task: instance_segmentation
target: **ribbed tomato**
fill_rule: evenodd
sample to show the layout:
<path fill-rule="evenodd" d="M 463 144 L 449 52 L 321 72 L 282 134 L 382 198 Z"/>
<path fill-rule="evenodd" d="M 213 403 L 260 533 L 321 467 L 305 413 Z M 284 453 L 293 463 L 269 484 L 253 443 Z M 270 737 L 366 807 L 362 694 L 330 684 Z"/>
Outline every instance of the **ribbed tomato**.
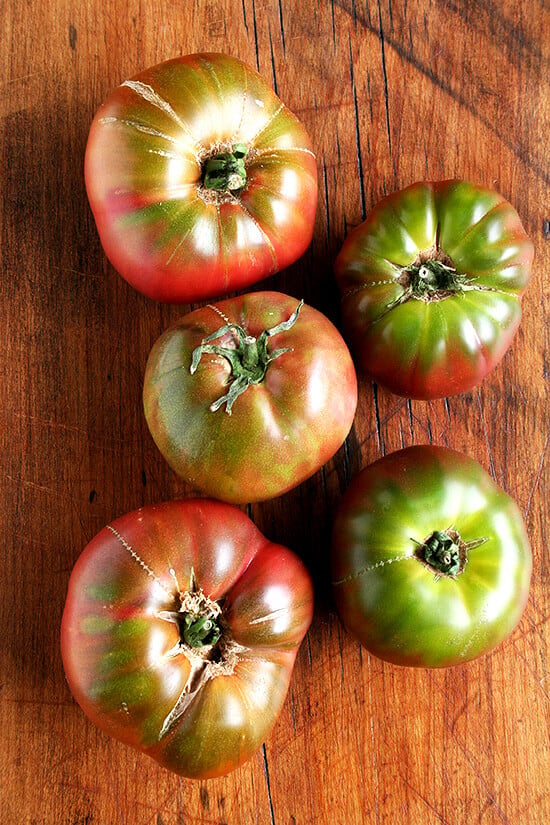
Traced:
<path fill-rule="evenodd" d="M 143 397 L 146 419 L 155 442 L 172 468 L 193 486 L 211 496 L 236 504 L 278 497 L 311 476 L 339 450 L 351 428 L 357 404 L 357 381 L 351 356 L 339 332 L 323 314 L 289 296 L 272 292 L 258 292 L 230 299 L 190 312 L 160 337 L 151 350 L 145 372 Z"/>
<path fill-rule="evenodd" d="M 83 551 L 71 575 L 61 631 L 61 647 L 67 679 L 74 696 L 91 720 L 111 735 L 155 758 L 160 764 L 186 777 L 205 778 L 224 774 L 246 761 L 270 734 L 286 697 L 296 653 L 312 619 L 313 594 L 310 576 L 298 557 L 286 548 L 268 541 L 242 511 L 221 502 L 193 499 L 146 507 L 120 518 L 101 531 Z"/>
<path fill-rule="evenodd" d="M 380 201 L 364 222 L 347 237 L 335 265 L 336 276 L 343 295 L 342 315 L 345 332 L 356 360 L 371 378 L 396 393 L 410 398 L 429 399 L 464 392 L 477 385 L 507 352 L 521 319 L 520 297 L 530 277 L 534 249 L 514 208 L 497 192 L 466 182 L 453 180 L 435 183 L 417 183 Z"/>
<path fill-rule="evenodd" d="M 354 478 L 343 498 L 334 525 L 332 562 L 334 593 L 338 610 L 348 630 L 370 651 L 380 658 L 402 665 L 441 667 L 466 662 L 492 649 L 512 632 L 523 612 L 528 596 L 532 562 L 530 548 L 521 513 L 513 500 L 498 487 L 480 465 L 472 459 L 445 448 L 425 445 L 397 451 L 371 464 Z"/>
<path fill-rule="evenodd" d="M 103 247 L 112 264 L 134 287 L 152 298 L 173 302 L 189 302 L 241 289 L 289 265 L 305 251 L 311 241 L 317 200 L 317 173 L 315 156 L 304 128 L 259 75 L 240 60 L 221 54 L 192 54 L 163 63 L 140 73 L 115 89 L 98 111 L 91 126 L 85 157 L 86 188 Z"/>

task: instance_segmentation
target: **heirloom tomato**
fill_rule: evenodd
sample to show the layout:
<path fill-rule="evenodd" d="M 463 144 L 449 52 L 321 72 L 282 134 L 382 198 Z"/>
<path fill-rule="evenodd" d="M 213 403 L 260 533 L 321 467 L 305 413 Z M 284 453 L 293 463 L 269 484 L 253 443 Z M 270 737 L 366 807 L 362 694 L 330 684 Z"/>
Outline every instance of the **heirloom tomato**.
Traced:
<path fill-rule="evenodd" d="M 293 552 L 266 539 L 243 512 L 227 504 L 210 500 L 191 499 L 146 507 L 126 515 L 104 528 L 83 551 L 71 575 L 61 629 L 61 645 L 64 665 L 71 692 L 91 720 L 109 734 L 154 758 L 163 766 L 186 777 L 205 778 L 221 775 L 238 767 L 254 753 L 271 732 L 285 699 L 297 651 L 312 619 L 313 595 L 311 580 L 306 568 Z"/>
<path fill-rule="evenodd" d="M 527 601 L 532 562 L 530 548 L 522 517 L 514 501 L 502 491 L 476 461 L 443 447 L 415 446 L 386 456 L 359 472 L 343 497 L 334 525 L 332 561 L 334 595 L 339 613 L 347 629 L 369 651 L 381 658 L 400 665 L 440 667 L 466 662 L 492 649 L 510 634 L 519 621 Z"/>
<path fill-rule="evenodd" d="M 311 242 L 317 199 L 317 171 L 315 158 L 306 130 L 256 72 L 239 60 L 222 54 L 194 54 L 168 61 L 142 72 L 115 89 L 96 114 L 91 127 L 85 158 L 86 187 L 102 244 L 111 263 L 128 282 L 149 297 L 168 302 L 189 302 L 238 290 L 284 268 L 301 256 Z"/>
<path fill-rule="evenodd" d="M 521 320 L 520 297 L 530 277 L 533 247 L 514 208 L 498 193 L 461 180 L 432 183 L 417 183 L 380 201 L 366 220 L 347 237 L 334 267 L 343 298 L 342 314 L 345 333 L 357 362 L 375 381 L 398 394 L 411 398 L 428 399 L 465 392 L 478 383 L 501 359 L 509 347 Z"/>
<path fill-rule="evenodd" d="M 174 471 L 198 489 L 214 497 L 238 504 L 277 497 L 312 475 L 341 447 L 352 425 L 357 402 L 357 383 L 353 363 L 346 345 L 336 328 L 323 314 L 289 296 L 272 292 L 258 292 L 230 299 L 195 310 L 184 317 L 157 340 L 150 353 L 144 378 L 144 406 L 147 423 L 157 446 Z"/>

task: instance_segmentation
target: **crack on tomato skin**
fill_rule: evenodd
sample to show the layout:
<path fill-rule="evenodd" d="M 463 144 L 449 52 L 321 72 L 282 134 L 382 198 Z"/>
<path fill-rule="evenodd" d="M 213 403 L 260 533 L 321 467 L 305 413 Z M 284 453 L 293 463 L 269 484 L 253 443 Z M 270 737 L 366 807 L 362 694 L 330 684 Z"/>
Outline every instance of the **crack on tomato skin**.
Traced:
<path fill-rule="evenodd" d="M 420 301 L 425 304 L 436 304 L 441 302 L 448 298 L 456 298 L 460 299 L 467 293 L 474 292 L 496 292 L 501 294 L 510 295 L 504 290 L 474 283 L 463 284 L 460 292 L 453 291 L 449 291 L 443 294 L 420 296 L 413 295 L 404 288 L 403 294 L 387 305 L 380 313 L 377 317 L 372 320 L 369 326 L 373 326 L 383 320 L 392 310 L 398 306 L 413 300 Z M 399 284 L 399 281 L 394 282 Z"/>
<path fill-rule="evenodd" d="M 158 130 L 153 127 L 125 118 L 114 116 L 106 116 L 99 118 L 98 122 L 102 125 L 107 125 L 115 123 L 119 123 L 135 130 L 151 136 L 160 138 L 181 148 L 181 143 L 174 137 Z"/>
<path fill-rule="evenodd" d="M 186 129 L 185 124 L 177 114 L 168 101 L 163 98 L 155 91 L 151 85 L 138 80 L 129 79 L 123 82 L 120 86 L 129 88 L 133 91 L 147 103 L 157 108 L 162 111 L 175 121 L 180 128 Z"/>
<path fill-rule="evenodd" d="M 332 581 L 332 586 L 340 586 L 355 580 L 363 576 L 376 569 L 379 569 L 392 563 L 410 559 L 414 559 L 416 558 L 414 554 L 406 554 L 399 556 L 382 560 L 376 563 L 349 574 L 343 578 Z"/>
<path fill-rule="evenodd" d="M 167 735 L 188 710 L 201 691 L 210 680 L 222 675 L 228 676 L 233 673 L 243 654 L 249 650 L 232 639 L 223 636 L 214 646 L 199 648 L 192 648 L 184 643 L 179 642 L 179 653 L 186 658 L 190 666 L 190 670 L 185 684 L 173 707 L 165 717 L 158 736 L 159 741 Z M 209 658 L 215 653 L 220 656 L 219 661 Z"/>
<path fill-rule="evenodd" d="M 218 307 L 213 304 L 207 304 L 207 308 L 212 310 L 217 313 L 218 316 L 224 320 L 227 326 L 231 326 L 233 324 L 230 320 Z"/>
<path fill-rule="evenodd" d="M 310 155 L 315 160 L 317 160 L 316 154 L 310 149 L 306 147 L 290 146 L 285 147 L 268 147 L 261 149 L 254 149 L 254 158 L 260 158 L 268 155 L 289 152 L 299 152 Z"/>
<path fill-rule="evenodd" d="M 275 248 L 271 239 L 267 233 L 245 204 L 240 199 L 234 199 L 236 200 L 246 216 L 251 220 L 258 230 L 261 236 L 263 237 L 272 260 L 272 266 L 267 275 L 272 275 L 276 273 L 279 265 Z"/>
<path fill-rule="evenodd" d="M 117 539 L 122 546 L 139 565 L 154 582 L 167 594 L 170 599 L 174 599 L 174 593 L 169 590 L 162 581 L 139 555 L 119 532 L 111 525 L 107 525 L 106 529 L 110 531 Z"/>
<path fill-rule="evenodd" d="M 170 117 L 188 138 L 199 147 L 199 150 L 203 148 L 203 143 L 191 131 L 187 123 L 183 121 L 168 101 L 163 98 L 154 90 L 152 86 L 137 79 L 130 79 L 123 82 L 120 87 L 125 87 L 129 88 L 148 105 L 158 109 Z"/>
<path fill-rule="evenodd" d="M 390 286 L 396 285 L 397 286 L 402 286 L 397 278 L 390 278 L 388 279 L 383 279 L 376 281 L 369 281 L 348 289 L 342 294 L 342 302 L 351 297 L 364 290 L 368 290 L 370 288 L 387 285 Z"/>
<path fill-rule="evenodd" d="M 282 111 L 286 108 L 284 103 L 281 101 L 279 106 L 276 110 L 249 140 L 249 144 L 253 144 L 258 140 L 259 136 L 269 128 Z"/>

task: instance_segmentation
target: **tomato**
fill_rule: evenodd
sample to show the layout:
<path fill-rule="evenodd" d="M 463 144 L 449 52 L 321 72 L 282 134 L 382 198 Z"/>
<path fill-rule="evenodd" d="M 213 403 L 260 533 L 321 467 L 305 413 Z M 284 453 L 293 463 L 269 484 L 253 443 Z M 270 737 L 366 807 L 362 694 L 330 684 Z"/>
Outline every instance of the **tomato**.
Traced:
<path fill-rule="evenodd" d="M 466 662 L 490 650 L 508 636 L 519 621 L 527 600 L 532 565 L 530 547 L 521 515 L 514 501 L 502 491 L 474 460 L 445 448 L 430 446 L 416 446 L 390 454 L 372 464 L 355 477 L 343 498 L 335 520 L 332 553 L 333 588 L 337 607 L 348 630 L 368 650 L 380 658 L 400 665 L 440 667 Z"/>
<path fill-rule="evenodd" d="M 194 54 L 171 60 L 141 72 L 115 89 L 96 114 L 91 127 L 85 157 L 85 177 L 88 196 L 105 252 L 116 269 L 129 283 L 149 297 L 167 302 L 190 302 L 240 289 L 284 268 L 301 256 L 311 242 L 317 201 L 317 164 L 305 129 L 256 72 L 239 60 L 222 54 Z"/>
<path fill-rule="evenodd" d="M 334 267 L 343 298 L 342 314 L 345 334 L 362 369 L 381 385 L 404 397 L 428 399 L 465 392 L 480 382 L 501 360 L 515 335 L 521 319 L 520 297 L 530 277 L 534 248 L 512 206 L 498 193 L 461 180 L 432 183 L 417 183 L 386 198 L 376 205 L 367 219 L 347 237 Z"/>
<path fill-rule="evenodd" d="M 151 349 L 144 378 L 144 406 L 146 419 L 155 442 L 171 467 L 194 487 L 214 497 L 237 504 L 277 497 L 312 475 L 341 447 L 352 425 L 357 402 L 357 383 L 352 359 L 342 337 L 329 320 L 317 310 L 281 293 L 257 292 L 223 301 L 191 312 L 163 334 Z"/>
<path fill-rule="evenodd" d="M 109 734 L 154 758 L 163 766 L 186 777 L 205 778 L 225 774 L 245 762 L 270 734 L 285 700 L 298 648 L 312 620 L 313 594 L 310 576 L 299 558 L 287 548 L 269 542 L 243 512 L 227 504 L 207 500 L 191 499 L 146 507 L 120 518 L 104 529 L 86 546 L 71 574 L 61 630 L 61 646 L 66 676 L 74 696 L 90 719 Z"/>

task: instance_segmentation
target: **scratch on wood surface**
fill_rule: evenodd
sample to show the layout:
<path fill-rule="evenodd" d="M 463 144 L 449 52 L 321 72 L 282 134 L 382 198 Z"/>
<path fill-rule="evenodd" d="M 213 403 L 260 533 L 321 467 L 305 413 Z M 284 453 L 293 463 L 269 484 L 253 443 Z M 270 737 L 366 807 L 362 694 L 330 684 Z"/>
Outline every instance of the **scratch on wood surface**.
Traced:
<path fill-rule="evenodd" d="M 539 484 L 541 477 L 547 450 L 550 439 L 550 433 L 548 433 L 545 440 L 538 466 L 528 498 L 524 513 L 524 519 L 527 520 L 531 507 L 535 492 Z"/>
<path fill-rule="evenodd" d="M 385 45 L 380 0 L 377 0 L 378 4 L 378 11 L 379 31 L 378 33 L 381 51 L 382 70 L 383 74 L 384 94 L 386 118 L 386 126 L 388 142 L 388 147 L 390 159 L 392 155 L 391 134 L 390 122 L 389 105 L 388 76 L 387 72 L 385 52 Z"/>
<path fill-rule="evenodd" d="M 357 92 L 354 73 L 353 57 L 352 50 L 351 39 L 348 35 L 349 59 L 349 70 L 352 93 L 353 98 L 356 146 L 357 164 L 359 183 L 359 191 L 361 210 L 361 217 L 363 221 L 366 217 L 366 209 L 364 187 L 364 177 L 362 161 L 361 143 L 361 139 L 359 121 L 359 114 Z"/>
<path fill-rule="evenodd" d="M 337 634 L 338 646 L 340 661 L 340 669 L 341 673 L 342 685 L 344 685 L 345 681 L 345 674 L 344 665 L 342 644 L 340 623 L 337 623 Z"/>
<path fill-rule="evenodd" d="M 377 385 L 373 382 L 372 386 L 373 392 L 373 400 L 376 424 L 376 433 L 379 450 L 383 456 L 385 454 L 385 447 L 382 434 L 382 423 L 380 418 L 380 414 L 378 402 L 378 390 Z"/>
<path fill-rule="evenodd" d="M 48 486 L 40 484 L 36 482 L 14 477 L 8 474 L 4 474 L 4 478 L 11 482 L 17 487 L 31 488 L 34 489 L 51 494 L 58 494 L 59 490 L 53 487 Z"/>
<path fill-rule="evenodd" d="M 515 646 L 515 640 L 509 645 L 514 652 L 514 653 L 523 663 L 532 678 L 538 692 L 540 692 L 546 702 L 550 702 L 550 685 L 543 684 L 549 679 L 550 674 L 546 673 L 542 676 L 533 670 L 533 668 L 524 654 Z M 526 634 L 522 632 L 521 636 L 525 636 Z M 543 626 L 546 622 L 542 622 Z"/>
<path fill-rule="evenodd" d="M 410 398 L 407 401 L 407 408 L 409 421 L 411 441 L 414 443 L 414 431 L 413 420 L 412 404 Z"/>
<path fill-rule="evenodd" d="M 119 790 L 115 780 L 116 775 L 117 775 L 113 761 L 112 753 L 109 749 L 108 755 L 109 769 L 107 772 L 107 779 L 112 795 L 115 804 L 119 825 L 127 825 L 127 820 L 123 813 L 119 796 Z"/>
<path fill-rule="evenodd" d="M 42 100 L 43 90 L 47 83 L 44 73 L 30 73 L 9 80 L 0 87 L 0 117 L 4 118 L 17 112 L 32 109 Z"/>
<path fill-rule="evenodd" d="M 325 211 L 326 219 L 326 234 L 325 236 L 327 240 L 331 237 L 331 227 L 330 204 L 330 200 L 328 194 L 328 177 L 325 151 L 323 146 L 322 153 L 322 175 Z"/>
<path fill-rule="evenodd" d="M 25 423 L 35 426 L 45 427 L 57 429 L 63 431 L 73 432 L 80 435 L 88 436 L 88 429 L 76 425 L 72 425 L 50 419 L 44 419 L 38 416 L 27 413 L 20 413 L 16 412 L 12 414 L 14 419 L 20 419 Z"/>
<path fill-rule="evenodd" d="M 487 799 L 490 800 L 495 812 L 499 817 L 504 825 L 511 825 L 507 817 L 497 802 L 495 793 L 491 788 L 489 784 L 483 776 L 480 767 L 475 764 L 472 754 L 464 742 L 460 740 L 458 736 L 446 720 L 443 722 L 451 737 L 462 754 L 466 765 L 473 775 L 475 779 L 486 795 Z"/>
<path fill-rule="evenodd" d="M 266 747 L 265 742 L 262 746 L 263 761 L 264 767 L 264 776 L 265 776 L 270 816 L 271 825 L 275 825 L 275 821 L 274 814 L 273 804 L 271 792 L 271 785 L 268 765 Z"/>
<path fill-rule="evenodd" d="M 295 708 L 295 704 L 294 693 L 291 687 L 289 694 L 290 702 L 291 720 L 294 734 L 296 734 L 296 725 Z"/>
<path fill-rule="evenodd" d="M 489 436 L 487 426 L 481 401 L 481 396 L 479 390 L 476 393 L 476 399 L 483 430 L 487 451 L 490 473 L 495 482 L 497 480 L 496 473 L 496 469 L 493 452 L 491 440 Z"/>
<path fill-rule="evenodd" d="M 273 84 L 273 88 L 276 94 L 279 94 L 277 81 L 275 61 L 271 29 L 271 24 L 268 23 L 269 44 L 270 52 L 270 59 L 272 75 Z"/>
<path fill-rule="evenodd" d="M 242 12 L 243 20 L 245 31 L 247 35 L 247 37 L 249 32 L 246 13 L 245 0 L 241 0 L 242 4 Z"/>
<path fill-rule="evenodd" d="M 371 764 L 373 781 L 374 801 L 375 822 L 380 824 L 380 807 L 379 794 L 378 771 L 376 756 L 377 745 L 374 724 L 374 713 L 369 713 L 370 721 L 369 728 L 371 747 Z M 372 688 L 373 682 L 371 671 L 372 667 L 372 658 L 369 653 L 367 661 L 369 706 L 374 708 L 374 701 Z"/>
<path fill-rule="evenodd" d="M 306 644 L 308 659 L 308 661 L 310 669 L 312 669 L 313 662 L 310 639 L 309 630 L 306 635 Z"/>
<path fill-rule="evenodd" d="M 336 47 L 336 32 L 335 17 L 334 0 L 330 0 L 331 6 L 331 20 L 332 32 L 333 46 Z"/>
<path fill-rule="evenodd" d="M 252 0 L 253 26 L 253 32 L 255 52 L 256 63 L 256 67 L 259 71 L 260 67 L 259 50 L 258 36 L 257 25 L 256 13 L 255 0 Z"/>
<path fill-rule="evenodd" d="M 284 28 L 283 13 L 282 4 L 282 0 L 278 0 L 279 25 L 280 27 L 283 56 L 286 54 L 285 33 Z"/>
<path fill-rule="evenodd" d="M 433 805 L 429 801 L 419 790 L 412 785 L 404 774 L 400 772 L 400 777 L 406 787 L 410 789 L 416 797 L 420 799 L 423 804 L 433 813 L 441 824 L 442 825 L 451 825 L 451 821 L 444 817 L 444 815 Z"/>

